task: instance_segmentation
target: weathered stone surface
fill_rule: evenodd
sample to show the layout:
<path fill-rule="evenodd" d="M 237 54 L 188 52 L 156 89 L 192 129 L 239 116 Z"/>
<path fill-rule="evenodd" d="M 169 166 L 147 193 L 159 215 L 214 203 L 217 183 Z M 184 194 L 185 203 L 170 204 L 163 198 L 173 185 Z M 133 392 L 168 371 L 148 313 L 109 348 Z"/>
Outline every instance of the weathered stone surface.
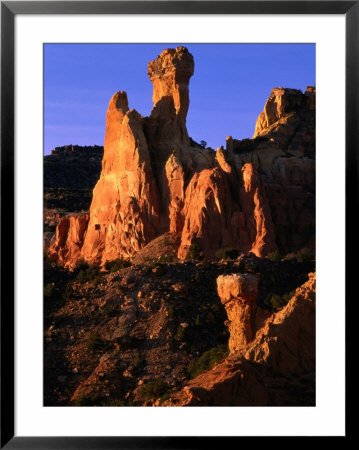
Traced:
<path fill-rule="evenodd" d="M 64 217 L 60 220 L 56 229 L 55 237 L 48 250 L 48 255 L 50 259 L 57 260 L 65 266 L 71 266 L 73 262 L 77 262 L 81 257 L 81 251 L 83 242 L 87 229 L 89 218 L 89 214 L 84 215 L 80 215 L 68 217 Z"/>
<path fill-rule="evenodd" d="M 157 187 L 152 171 L 146 139 L 143 133 L 140 115 L 134 110 L 128 111 L 123 115 L 124 109 L 116 103 L 117 99 L 113 98 L 110 104 L 109 110 L 114 109 L 108 116 L 108 121 L 106 129 L 105 148 L 103 167 L 99 181 L 95 187 L 90 212 L 90 218 L 87 235 L 83 245 L 82 254 L 85 260 L 102 264 L 107 260 L 111 260 L 121 257 L 128 257 L 141 248 L 156 236 L 156 227 L 158 223 L 159 208 Z"/>
<path fill-rule="evenodd" d="M 304 401 L 314 406 L 314 390 L 315 352 L 315 273 L 310 273 L 308 281 L 297 289 L 289 303 L 281 310 L 269 316 L 257 331 L 254 320 L 257 282 L 254 276 L 234 274 L 227 276 L 219 276 L 217 280 L 218 292 L 230 320 L 230 335 L 229 346 L 232 353 L 223 361 L 189 382 L 185 387 L 171 395 L 163 406 L 199 406 L 203 405 L 230 406 L 300 405 Z M 297 397 L 296 390 L 306 396 L 305 400 Z"/>
<path fill-rule="evenodd" d="M 190 382 L 180 391 L 171 395 L 170 399 L 164 402 L 162 406 L 264 406 L 268 404 L 269 397 L 262 379 L 259 373 L 245 361 L 231 362 L 227 360 L 225 362 L 217 365 L 210 371 L 200 375 Z"/>
<path fill-rule="evenodd" d="M 185 47 L 178 47 L 175 49 L 166 49 L 154 60 L 149 63 L 148 68 L 148 75 L 153 84 L 153 96 L 152 98 L 154 106 L 151 112 L 150 118 L 151 128 L 153 140 L 161 144 L 169 142 L 173 145 L 180 143 L 190 144 L 186 126 L 186 118 L 189 106 L 189 91 L 188 87 L 190 78 L 193 74 L 194 70 L 194 64 L 193 57 Z"/>
<path fill-rule="evenodd" d="M 247 274 L 233 274 L 226 276 L 221 275 L 217 279 L 217 284 L 218 294 L 225 307 L 230 322 L 229 327 L 230 334 L 229 345 L 230 352 L 233 353 L 241 349 L 254 339 L 254 327 L 256 307 L 255 300 L 256 302 L 258 287 L 258 280 L 255 276 Z"/>
<path fill-rule="evenodd" d="M 181 243 L 178 253 L 179 259 L 184 259 L 191 244 L 195 242 L 202 248 L 206 257 L 213 257 L 215 252 L 218 248 L 230 246 L 232 242 L 231 229 L 231 199 L 229 187 L 225 174 L 222 170 L 217 168 L 203 170 L 199 173 L 195 173 L 186 190 L 185 197 L 185 202 L 183 210 L 184 220 Z"/>
<path fill-rule="evenodd" d="M 250 344 L 242 353 L 246 359 L 265 366 L 276 372 L 292 374 L 314 371 L 315 365 L 315 313 L 316 277 L 315 273 L 310 273 L 308 281 L 303 285 L 297 289 L 293 297 L 285 307 L 271 316 L 265 321 L 264 326 L 257 331 L 255 338 Z"/>
<path fill-rule="evenodd" d="M 107 114 L 105 142 L 101 176 L 94 190 L 87 230 L 82 235 L 83 242 L 68 240 L 60 229 L 61 238 L 49 250 L 52 257 L 71 267 L 81 258 L 92 263 L 101 264 L 119 257 L 129 258 L 155 238 L 167 232 L 180 236 L 179 259 L 185 258 L 190 245 L 195 242 L 202 248 L 204 256 L 212 258 L 218 249 L 231 246 L 242 252 L 252 252 L 259 256 L 267 255 L 278 247 L 282 253 L 314 245 L 315 207 L 314 189 L 315 185 L 315 88 L 309 87 L 305 93 L 294 89 L 274 88 L 257 122 L 254 139 L 238 140 L 228 137 L 226 141 L 227 149 L 220 148 L 215 152 L 209 148 L 202 148 L 187 136 L 186 117 L 189 105 L 189 81 L 194 69 L 193 57 L 184 46 L 165 50 L 148 65 L 148 75 L 153 84 L 153 107 L 150 117 L 144 118 L 134 110 L 129 110 L 126 92 L 120 91 L 111 98 Z"/>

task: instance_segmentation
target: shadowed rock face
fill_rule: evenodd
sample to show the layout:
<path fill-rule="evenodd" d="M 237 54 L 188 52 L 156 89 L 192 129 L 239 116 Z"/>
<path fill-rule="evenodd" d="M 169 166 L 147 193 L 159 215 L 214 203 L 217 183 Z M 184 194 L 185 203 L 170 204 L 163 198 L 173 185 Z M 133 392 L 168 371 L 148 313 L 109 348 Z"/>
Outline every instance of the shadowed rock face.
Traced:
<path fill-rule="evenodd" d="M 127 95 L 124 91 L 117 92 L 110 101 L 106 118 L 106 132 L 101 176 L 94 189 L 87 228 L 82 236 L 82 242 L 77 242 L 75 251 L 70 250 L 73 242 L 67 239 L 72 233 L 64 227 L 59 227 L 55 244 L 50 246 L 49 255 L 71 268 L 82 258 L 91 263 L 101 264 L 119 257 L 129 258 L 156 237 L 168 231 L 180 235 L 178 258 L 185 258 L 190 245 L 195 242 L 201 246 L 205 257 L 211 258 L 219 248 L 233 247 L 243 252 L 250 251 L 261 257 L 278 248 L 287 251 L 314 245 L 314 203 L 315 165 L 314 161 L 315 103 L 315 88 L 308 88 L 305 94 L 297 90 L 278 88 L 273 90 L 257 122 L 255 134 L 256 139 L 240 141 L 228 137 L 225 151 L 222 147 L 215 152 L 209 148 L 202 148 L 189 138 L 186 126 L 186 117 L 189 105 L 189 82 L 194 70 L 193 57 L 184 46 L 165 50 L 148 65 L 148 75 L 153 84 L 153 108 L 149 117 L 143 117 L 134 110 L 129 110 Z"/>

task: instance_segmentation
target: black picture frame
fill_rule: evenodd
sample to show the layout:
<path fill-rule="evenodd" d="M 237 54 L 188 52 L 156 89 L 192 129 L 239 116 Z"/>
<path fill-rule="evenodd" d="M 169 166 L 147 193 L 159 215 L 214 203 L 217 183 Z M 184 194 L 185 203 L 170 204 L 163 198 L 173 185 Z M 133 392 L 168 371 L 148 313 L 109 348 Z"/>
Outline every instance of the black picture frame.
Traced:
<path fill-rule="evenodd" d="M 0 214 L 1 238 L 1 429 L 0 447 L 9 449 L 116 449 L 202 448 L 220 444 L 231 447 L 239 444 L 238 437 L 96 437 L 27 437 L 14 435 L 15 412 L 14 405 L 14 255 L 14 85 L 14 19 L 17 14 L 213 14 L 336 14 L 345 15 L 346 25 L 346 236 L 351 236 L 350 250 L 346 239 L 346 267 L 349 267 L 349 258 L 357 248 L 357 233 L 354 229 L 356 222 L 348 218 L 352 206 L 358 204 L 358 188 L 359 114 L 359 1 L 198 1 L 5 1 L 1 2 L 1 210 Z M 353 290 L 355 278 L 350 277 L 346 270 L 346 295 Z M 345 438 L 349 436 L 348 426 Z"/>

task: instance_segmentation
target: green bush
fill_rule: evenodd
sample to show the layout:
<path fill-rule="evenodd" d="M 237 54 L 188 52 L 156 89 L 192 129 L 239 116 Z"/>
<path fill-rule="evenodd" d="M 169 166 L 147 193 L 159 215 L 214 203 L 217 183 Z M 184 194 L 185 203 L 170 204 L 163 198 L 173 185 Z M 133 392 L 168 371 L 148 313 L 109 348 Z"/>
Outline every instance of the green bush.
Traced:
<path fill-rule="evenodd" d="M 79 269 L 79 270 L 76 277 L 76 281 L 80 283 L 91 282 L 95 283 L 100 281 L 100 271 L 98 267 L 93 265 L 91 266 L 87 265 L 87 268 L 84 267 Z"/>
<path fill-rule="evenodd" d="M 273 293 L 268 294 L 264 301 L 264 305 L 271 309 L 278 309 L 283 307 L 287 304 L 294 294 L 294 291 L 293 291 L 280 295 Z"/>
<path fill-rule="evenodd" d="M 74 293 L 73 289 L 70 283 L 68 284 L 67 284 L 63 292 L 63 297 L 64 299 L 68 299 L 71 298 L 71 297 Z"/>
<path fill-rule="evenodd" d="M 216 251 L 215 256 L 218 259 L 216 260 L 220 260 L 224 259 L 225 260 L 230 259 L 234 259 L 238 257 L 239 256 L 239 252 L 237 249 L 233 248 L 223 248 Z"/>
<path fill-rule="evenodd" d="M 44 286 L 44 289 L 43 294 L 44 292 L 44 297 L 48 299 L 53 297 L 55 293 L 55 285 L 51 283 L 49 283 Z"/>
<path fill-rule="evenodd" d="M 198 283 L 200 283 L 204 281 L 204 275 L 199 272 L 196 272 L 195 277 L 194 275 L 194 280 Z"/>
<path fill-rule="evenodd" d="M 296 259 L 296 254 L 292 252 L 291 252 L 287 254 L 283 257 L 284 261 L 292 261 Z"/>
<path fill-rule="evenodd" d="M 85 393 L 80 393 L 74 402 L 76 406 L 99 406 L 101 398 L 100 398 L 99 394 L 87 395 L 83 394 Z"/>
<path fill-rule="evenodd" d="M 146 385 L 142 386 L 139 392 L 141 396 L 142 396 L 147 400 L 151 400 L 159 398 L 164 398 L 162 397 L 169 393 L 169 387 L 167 383 L 161 380 L 157 380 L 147 383 Z"/>
<path fill-rule="evenodd" d="M 276 250 L 272 252 L 267 256 L 269 257 L 270 261 L 275 262 L 280 262 L 281 260 L 281 256 L 278 250 Z"/>
<path fill-rule="evenodd" d="M 95 332 L 92 332 L 89 338 L 86 343 L 86 348 L 89 350 L 93 351 L 97 351 L 102 349 L 104 343 L 101 337 L 97 331 L 93 331 Z"/>
<path fill-rule="evenodd" d="M 243 271 L 246 273 L 256 273 L 257 271 L 257 267 L 255 263 L 251 262 L 248 262 L 244 264 Z"/>
<path fill-rule="evenodd" d="M 106 270 L 112 273 L 120 270 L 124 268 L 130 267 L 132 265 L 130 261 L 120 258 L 117 259 L 112 261 L 106 261 L 105 266 L 104 266 Z"/>
<path fill-rule="evenodd" d="M 202 354 L 198 360 L 191 362 L 190 367 L 189 365 L 188 371 L 190 378 L 196 378 L 199 374 L 212 368 L 215 364 L 223 359 L 228 356 L 229 352 L 227 345 L 219 345 L 211 349 Z"/>
<path fill-rule="evenodd" d="M 176 334 L 174 336 L 174 340 L 179 341 L 183 341 L 183 340 L 185 336 L 186 328 L 185 328 L 180 325 L 179 325 L 177 329 Z"/>
<path fill-rule="evenodd" d="M 302 249 L 298 251 L 295 255 L 296 260 L 301 263 L 311 261 L 313 258 L 311 251 L 307 248 L 302 248 Z"/>
<path fill-rule="evenodd" d="M 159 263 L 164 264 L 172 263 L 173 261 L 173 255 L 171 254 L 164 254 L 166 255 L 162 255 L 158 260 Z"/>
<path fill-rule="evenodd" d="M 171 320 L 172 319 L 175 317 L 175 309 L 173 305 L 169 305 L 168 308 L 168 316 Z"/>
<path fill-rule="evenodd" d="M 199 314 L 197 314 L 195 321 L 195 326 L 201 326 L 202 324 L 202 322 Z"/>
<path fill-rule="evenodd" d="M 198 244 L 196 243 L 192 243 L 189 247 L 189 248 L 186 255 L 186 260 L 198 260 L 202 258 L 203 254 L 202 250 Z"/>

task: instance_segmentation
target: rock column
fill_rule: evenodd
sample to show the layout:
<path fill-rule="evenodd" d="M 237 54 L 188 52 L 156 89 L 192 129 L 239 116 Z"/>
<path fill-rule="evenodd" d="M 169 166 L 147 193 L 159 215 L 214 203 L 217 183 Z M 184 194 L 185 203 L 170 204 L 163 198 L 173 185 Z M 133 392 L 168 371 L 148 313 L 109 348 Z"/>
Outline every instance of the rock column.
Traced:
<path fill-rule="evenodd" d="M 254 323 L 256 307 L 256 302 L 258 287 L 258 281 L 255 276 L 246 274 L 234 274 L 226 276 L 220 275 L 217 279 L 217 290 L 222 303 L 225 307 L 230 322 L 229 327 L 230 336 L 229 341 L 229 348 L 231 354 L 244 348 L 247 344 L 253 340 L 254 336 Z"/>

